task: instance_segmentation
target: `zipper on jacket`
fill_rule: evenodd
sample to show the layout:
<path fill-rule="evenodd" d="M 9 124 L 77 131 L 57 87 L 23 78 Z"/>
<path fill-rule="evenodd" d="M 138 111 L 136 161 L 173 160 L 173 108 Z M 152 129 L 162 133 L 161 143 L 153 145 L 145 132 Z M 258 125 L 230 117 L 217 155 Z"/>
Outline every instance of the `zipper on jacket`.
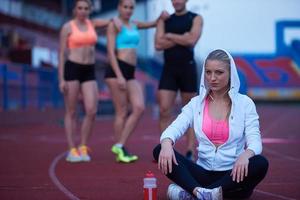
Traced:
<path fill-rule="evenodd" d="M 215 156 L 214 154 L 214 159 L 211 165 L 212 170 L 216 169 L 215 168 L 215 166 L 216 160 L 215 162 L 217 151 L 218 151 L 218 147 L 215 147 L 215 152 L 214 150 Z"/>

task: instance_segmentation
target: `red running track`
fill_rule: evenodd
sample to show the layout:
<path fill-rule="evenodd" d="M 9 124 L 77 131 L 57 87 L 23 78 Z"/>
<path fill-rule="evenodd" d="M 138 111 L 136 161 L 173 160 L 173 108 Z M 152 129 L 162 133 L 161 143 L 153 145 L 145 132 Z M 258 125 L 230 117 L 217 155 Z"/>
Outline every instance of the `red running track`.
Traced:
<path fill-rule="evenodd" d="M 158 179 L 158 196 L 160 200 L 166 199 L 166 190 L 169 182 L 157 169 L 156 164 L 152 162 L 152 149 L 159 141 L 158 121 L 152 119 L 150 112 L 145 114 L 128 144 L 129 150 L 139 155 L 140 159 L 135 164 L 120 164 L 115 162 L 114 155 L 110 152 L 110 148 L 113 143 L 112 119 L 98 119 L 90 143 L 92 150 L 92 162 L 88 163 L 71 164 L 64 161 L 64 153 L 66 149 L 66 143 L 62 123 L 63 111 L 47 110 L 42 112 L 34 111 L 0 112 L 0 153 L 1 157 L 0 174 L 0 199 L 20 200 L 35 199 L 51 200 L 78 199 L 86 200 L 107 199 L 141 200 L 143 198 L 142 179 L 147 170 L 152 170 Z M 260 117 L 262 134 L 264 141 L 264 155 L 270 160 L 270 168 L 266 178 L 257 188 L 250 200 L 291 200 L 300 199 L 300 131 L 300 125 L 299 121 L 300 113 L 300 104 L 258 104 L 258 110 Z M 184 139 L 175 146 L 180 151 L 184 151 Z"/>

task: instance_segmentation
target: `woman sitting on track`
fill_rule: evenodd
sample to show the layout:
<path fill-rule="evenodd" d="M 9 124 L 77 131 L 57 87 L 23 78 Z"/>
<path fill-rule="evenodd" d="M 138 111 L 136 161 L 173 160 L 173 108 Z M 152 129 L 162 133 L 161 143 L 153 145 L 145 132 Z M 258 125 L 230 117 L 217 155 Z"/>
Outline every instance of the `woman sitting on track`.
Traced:
<path fill-rule="evenodd" d="M 173 200 L 182 199 L 192 199 L 195 197 L 202 200 L 219 200 L 223 198 L 248 198 L 252 193 L 257 184 L 262 181 L 267 172 L 268 166 L 268 161 L 260 154 L 262 151 L 262 144 L 259 126 L 259 119 L 254 102 L 247 96 L 239 93 L 240 82 L 234 61 L 230 54 L 223 50 L 215 50 L 209 54 L 205 61 L 202 73 L 200 87 L 199 95 L 193 98 L 187 105 L 183 107 L 182 112 L 176 119 L 163 133 L 160 139 L 161 144 L 156 147 L 153 152 L 154 157 L 158 162 L 159 169 L 170 179 L 176 183 L 171 184 L 168 189 L 168 197 Z M 173 145 L 185 132 L 189 127 L 193 127 L 199 144 L 198 148 L 198 159 L 196 164 L 188 160 L 173 149 Z"/>

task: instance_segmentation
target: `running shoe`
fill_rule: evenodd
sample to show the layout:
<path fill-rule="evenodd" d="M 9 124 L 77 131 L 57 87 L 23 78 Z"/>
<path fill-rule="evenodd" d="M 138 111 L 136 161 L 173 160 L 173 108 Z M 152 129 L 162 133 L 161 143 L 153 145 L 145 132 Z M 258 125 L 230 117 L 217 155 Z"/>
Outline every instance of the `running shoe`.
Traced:
<path fill-rule="evenodd" d="M 221 187 L 214 188 L 212 189 L 208 189 L 199 187 L 199 189 L 197 191 L 197 198 L 200 200 L 223 200 L 222 189 Z"/>
<path fill-rule="evenodd" d="M 197 197 L 195 197 L 189 193 L 179 186 L 175 184 L 170 184 L 168 188 L 167 197 L 171 200 L 223 200 L 222 193 L 222 188 L 220 187 L 212 189 L 200 188 L 197 191 Z"/>
<path fill-rule="evenodd" d="M 119 162 L 129 163 L 134 161 L 138 160 L 138 156 L 130 154 L 126 149 L 125 147 L 119 147 L 115 145 L 113 145 L 111 149 L 111 150 L 115 155 L 116 153 L 116 160 Z"/>
<path fill-rule="evenodd" d="M 88 151 L 90 151 L 90 150 L 86 145 L 82 145 L 78 147 L 78 151 L 81 157 L 82 161 L 86 162 L 90 162 L 91 161 L 91 157 L 88 155 Z"/>
<path fill-rule="evenodd" d="M 197 198 L 192 195 L 179 186 L 175 184 L 170 184 L 167 191 L 167 196 L 169 200 L 197 200 Z"/>
<path fill-rule="evenodd" d="M 67 158 L 66 156 L 66 161 L 74 163 L 77 162 L 81 162 L 82 160 L 80 155 L 76 148 L 71 148 L 68 153 Z"/>

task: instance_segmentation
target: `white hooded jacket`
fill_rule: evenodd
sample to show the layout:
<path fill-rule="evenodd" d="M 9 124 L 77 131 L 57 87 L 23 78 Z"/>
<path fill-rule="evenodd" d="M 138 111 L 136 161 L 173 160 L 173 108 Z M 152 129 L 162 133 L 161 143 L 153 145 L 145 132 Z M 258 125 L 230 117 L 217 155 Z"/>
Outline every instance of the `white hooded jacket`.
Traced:
<path fill-rule="evenodd" d="M 262 144 L 259 126 L 259 119 L 254 102 L 247 96 L 238 93 L 240 85 L 240 83 L 236 67 L 232 56 L 224 50 L 230 58 L 231 75 L 230 76 L 230 90 L 228 92 L 232 102 L 232 106 L 228 120 L 229 124 L 229 138 L 225 143 L 216 148 L 214 144 L 210 141 L 202 130 L 202 123 L 204 108 L 204 101 L 209 91 L 205 85 L 204 76 L 204 72 L 205 60 L 203 67 L 201 78 L 199 95 L 191 99 L 189 103 L 183 107 L 181 113 L 163 133 L 161 136 L 160 141 L 166 138 L 168 138 L 172 140 L 174 144 L 186 131 L 189 127 L 193 127 L 198 143 L 198 157 L 197 164 L 208 170 L 215 171 L 223 171 L 232 169 L 235 162 L 239 155 L 245 151 L 245 149 L 251 149 L 256 155 L 262 153 Z"/>

